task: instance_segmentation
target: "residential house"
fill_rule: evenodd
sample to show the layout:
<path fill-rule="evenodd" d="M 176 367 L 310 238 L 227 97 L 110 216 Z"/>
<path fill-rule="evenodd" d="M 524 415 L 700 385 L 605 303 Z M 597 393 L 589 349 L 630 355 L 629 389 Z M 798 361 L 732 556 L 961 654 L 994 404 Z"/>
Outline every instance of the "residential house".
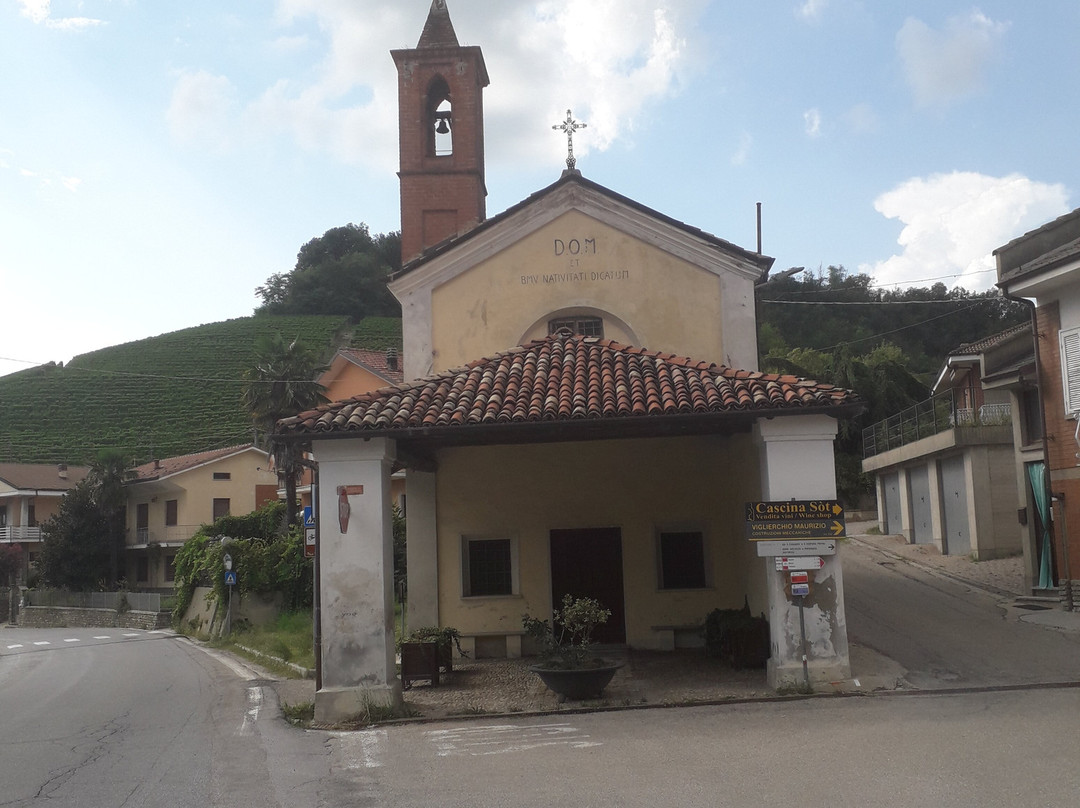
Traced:
<path fill-rule="evenodd" d="M 90 468 L 63 464 L 32 464 L 0 463 L 0 544 L 17 544 L 23 548 L 24 564 L 21 579 L 25 581 L 42 542 L 40 525 L 57 513 L 63 496 L 87 476 Z"/>
<path fill-rule="evenodd" d="M 938 375 L 930 399 L 864 430 L 864 472 L 875 474 L 880 527 L 884 532 L 903 535 L 910 543 L 934 545 L 941 553 L 986 559 L 1018 554 L 1024 545 L 1016 514 L 1017 486 L 1014 428 L 1024 423 L 1023 413 L 1031 413 L 1030 401 L 1024 396 L 1035 367 L 1030 326 L 1025 324 L 951 350 Z"/>
<path fill-rule="evenodd" d="M 1027 300 L 1033 308 L 1038 390 L 1041 396 L 1043 429 L 1032 423 L 1022 439 L 1026 453 L 1020 474 L 1024 481 L 1018 503 L 1036 534 L 1037 556 L 1034 562 L 1036 586 L 1053 597 L 1061 597 L 1070 609 L 1075 603 L 1080 563 L 1080 208 L 1019 237 L 996 250 L 998 287 L 1009 297 Z"/>
<path fill-rule="evenodd" d="M 277 437 L 310 445 L 318 470 L 322 670 L 316 700 L 316 719 L 330 721 L 355 712 L 360 702 L 400 700 L 394 664 L 389 487 L 395 466 L 407 468 L 409 625 L 454 626 L 475 656 L 515 656 L 531 651 L 522 636 L 521 615 L 549 615 L 564 593 L 598 598 L 613 614 L 596 639 L 638 648 L 669 649 L 692 641 L 706 614 L 716 608 L 744 606 L 768 615 L 772 634 L 768 679 L 775 686 L 796 685 L 804 677 L 799 609 L 786 592 L 786 578 L 744 538 L 747 501 L 834 499 L 833 444 L 838 420 L 862 408 L 852 394 L 825 384 L 756 372 L 755 285 L 766 279 L 772 260 L 648 208 L 580 175 L 571 158 L 561 178 L 503 213 L 486 219 L 484 193 L 482 88 L 489 82 L 480 47 L 460 47 L 444 1 L 434 1 L 417 48 L 392 52 L 399 72 L 403 270 L 389 286 L 403 307 L 405 381 L 280 422 Z M 805 605 L 807 668 L 813 682 L 850 676 L 840 557 L 827 554 Z"/>
<path fill-rule="evenodd" d="M 277 478 L 267 453 L 251 445 L 242 445 L 153 461 L 134 468 L 127 482 L 126 573 L 129 584 L 140 589 L 172 590 L 174 580 L 176 551 L 203 525 L 229 514 L 246 514 L 277 498 Z"/>

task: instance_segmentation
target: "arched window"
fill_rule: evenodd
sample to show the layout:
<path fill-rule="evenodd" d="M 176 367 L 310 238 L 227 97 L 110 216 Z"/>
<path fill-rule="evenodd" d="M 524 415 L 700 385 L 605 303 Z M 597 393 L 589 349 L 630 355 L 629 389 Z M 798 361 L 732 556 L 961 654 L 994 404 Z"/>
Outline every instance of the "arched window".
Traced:
<path fill-rule="evenodd" d="M 428 117 L 428 156 L 448 156 L 453 154 L 453 121 L 449 87 L 443 77 L 436 77 L 430 84 L 428 91 L 426 108 Z"/>
<path fill-rule="evenodd" d="M 574 317 L 563 317 L 550 320 L 548 324 L 548 334 L 554 334 L 562 328 L 571 330 L 576 335 L 603 338 L 604 334 L 603 327 L 603 321 L 600 317 L 578 316 Z"/>

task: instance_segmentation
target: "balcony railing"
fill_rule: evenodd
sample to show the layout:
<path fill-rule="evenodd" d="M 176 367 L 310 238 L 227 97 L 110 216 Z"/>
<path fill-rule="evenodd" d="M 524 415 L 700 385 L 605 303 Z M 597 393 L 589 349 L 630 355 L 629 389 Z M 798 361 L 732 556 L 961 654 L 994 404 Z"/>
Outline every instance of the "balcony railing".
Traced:
<path fill-rule="evenodd" d="M 40 527 L 12 526 L 0 527 L 0 543 L 12 543 L 29 541 L 36 542 L 41 540 L 41 532 Z"/>
<path fill-rule="evenodd" d="M 1011 405 L 1007 403 L 985 404 L 977 409 L 957 407 L 953 390 L 935 396 L 884 420 L 863 429 L 864 459 L 917 441 L 950 429 L 967 427 L 1003 425 L 1011 423 Z"/>
<path fill-rule="evenodd" d="M 133 530 L 129 528 L 128 545 L 144 545 L 158 543 L 183 543 L 192 537 L 201 525 L 171 525 L 154 528 L 137 528 Z"/>

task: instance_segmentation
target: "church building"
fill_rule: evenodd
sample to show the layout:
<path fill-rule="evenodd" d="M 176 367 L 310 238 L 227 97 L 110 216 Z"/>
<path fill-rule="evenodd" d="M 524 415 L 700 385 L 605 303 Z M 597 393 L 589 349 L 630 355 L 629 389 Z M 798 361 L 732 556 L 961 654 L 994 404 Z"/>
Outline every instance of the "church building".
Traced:
<path fill-rule="evenodd" d="M 833 445 L 838 419 L 857 413 L 862 405 L 851 392 L 803 379 L 758 373 L 754 289 L 767 278 L 773 260 L 664 215 L 582 176 L 571 155 L 561 176 L 523 201 L 488 219 L 485 204 L 483 91 L 489 81 L 481 49 L 460 46 L 444 0 L 434 0 L 417 47 L 392 53 L 398 71 L 403 269 L 389 285 L 403 309 L 403 382 L 281 421 L 277 438 L 308 443 L 317 466 L 318 562 L 322 663 L 315 718 L 327 722 L 356 713 L 363 702 L 397 703 L 402 698 L 394 658 L 390 474 L 406 470 L 409 626 L 453 626 L 475 657 L 516 657 L 531 652 L 521 626 L 521 614 L 549 615 L 564 593 L 595 597 L 613 613 L 596 641 L 661 651 L 694 642 L 704 617 L 715 608 L 749 607 L 771 622 L 770 685 L 798 684 L 804 675 L 798 611 L 785 587 L 788 580 L 746 539 L 745 504 L 754 501 L 834 499 Z M 818 682 L 850 676 L 839 556 L 828 556 L 804 605 L 809 675 Z"/>

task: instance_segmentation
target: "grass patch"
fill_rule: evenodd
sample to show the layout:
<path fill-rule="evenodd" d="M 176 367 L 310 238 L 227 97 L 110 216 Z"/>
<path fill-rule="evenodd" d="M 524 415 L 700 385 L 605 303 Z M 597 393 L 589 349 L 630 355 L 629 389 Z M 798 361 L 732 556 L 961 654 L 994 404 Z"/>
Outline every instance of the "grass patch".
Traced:
<path fill-rule="evenodd" d="M 241 629 L 235 627 L 231 635 L 223 640 L 223 644 L 231 646 L 242 645 L 279 660 L 295 664 L 305 668 L 314 668 L 313 631 L 312 616 L 309 611 L 282 614 L 274 623 L 261 627 L 245 627 Z M 265 660 L 256 660 L 261 664 L 265 664 Z"/>
<path fill-rule="evenodd" d="M 286 719 L 293 724 L 307 724 L 314 720 L 314 716 L 315 706 L 313 702 L 305 702 L 296 705 L 288 704 L 282 704 L 281 709 Z"/>

